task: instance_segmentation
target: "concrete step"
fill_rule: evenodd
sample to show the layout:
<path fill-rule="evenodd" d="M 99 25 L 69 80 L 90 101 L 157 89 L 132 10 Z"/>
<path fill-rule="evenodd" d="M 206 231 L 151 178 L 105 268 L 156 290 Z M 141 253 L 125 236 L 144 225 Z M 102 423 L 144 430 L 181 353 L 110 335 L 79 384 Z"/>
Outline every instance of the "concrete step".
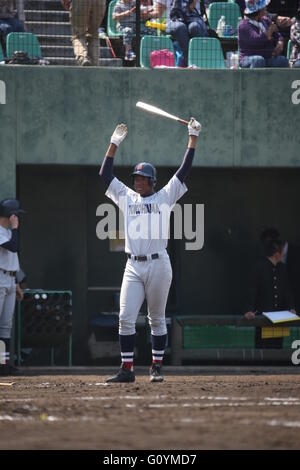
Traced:
<path fill-rule="evenodd" d="M 24 9 L 27 10 L 50 10 L 65 11 L 63 8 L 60 0 L 24 0 Z"/>
<path fill-rule="evenodd" d="M 100 58 L 107 59 L 113 58 L 111 51 L 109 47 L 100 47 Z"/>
<path fill-rule="evenodd" d="M 52 57 L 73 58 L 74 58 L 74 50 L 72 46 L 73 45 L 41 45 L 41 47 L 42 53 L 44 58 Z M 100 49 L 100 53 L 99 57 L 108 59 L 113 57 L 112 56 L 111 52 L 108 47 L 101 47 Z"/>
<path fill-rule="evenodd" d="M 123 67 L 123 63 L 122 59 L 118 58 L 114 59 L 115 58 L 100 58 L 99 60 L 99 64 L 100 66 L 115 67 Z"/>
<path fill-rule="evenodd" d="M 67 22 L 50 22 L 42 21 L 44 22 L 34 21 L 25 21 L 26 29 L 27 32 L 32 32 L 37 35 L 41 34 L 48 35 L 71 35 L 71 25 Z"/>
<path fill-rule="evenodd" d="M 65 46 L 57 45 L 53 46 L 45 45 L 41 45 L 42 54 L 44 58 L 54 57 L 65 58 L 74 58 L 74 51 L 72 46 Z"/>
<path fill-rule="evenodd" d="M 41 45 L 46 45 L 53 46 L 57 45 L 68 46 L 72 46 L 72 44 L 71 35 L 54 35 L 39 34 L 37 35 L 40 46 Z"/>
<path fill-rule="evenodd" d="M 32 21 L 45 22 L 69 22 L 69 15 L 67 11 L 61 10 L 63 11 L 43 10 L 25 10 L 24 12 L 25 14 L 26 22 Z"/>
<path fill-rule="evenodd" d="M 46 58 L 48 59 L 51 65 L 66 65 L 73 66 L 77 65 L 75 58 L 65 57 L 50 56 Z M 122 59 L 105 58 L 101 58 L 100 60 L 99 58 L 99 66 L 114 67 L 122 67 L 123 65 Z M 89 67 L 84 67 L 87 68 Z"/>

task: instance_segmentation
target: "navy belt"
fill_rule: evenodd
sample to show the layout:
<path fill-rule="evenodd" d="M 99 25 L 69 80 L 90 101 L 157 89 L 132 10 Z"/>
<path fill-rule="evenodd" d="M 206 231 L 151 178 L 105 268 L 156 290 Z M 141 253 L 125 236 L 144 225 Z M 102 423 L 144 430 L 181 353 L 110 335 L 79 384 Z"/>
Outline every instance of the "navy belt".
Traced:
<path fill-rule="evenodd" d="M 159 254 L 157 253 L 149 255 L 149 257 L 145 256 L 139 256 L 133 255 L 129 253 L 127 253 L 128 260 L 129 259 L 131 259 L 137 261 L 147 261 L 149 259 L 157 259 L 159 258 Z"/>
<path fill-rule="evenodd" d="M 6 274 L 7 274 L 12 277 L 16 277 L 15 276 L 17 272 L 18 271 L 8 271 L 1 268 L 0 268 L 3 273 Z"/>

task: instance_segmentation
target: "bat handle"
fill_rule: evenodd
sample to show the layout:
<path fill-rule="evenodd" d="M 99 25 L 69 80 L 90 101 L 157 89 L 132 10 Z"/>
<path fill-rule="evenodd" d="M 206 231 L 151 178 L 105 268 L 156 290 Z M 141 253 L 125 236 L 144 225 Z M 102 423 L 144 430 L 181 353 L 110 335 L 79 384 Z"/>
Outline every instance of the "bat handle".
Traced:
<path fill-rule="evenodd" d="M 179 118 L 178 121 L 180 123 L 187 126 L 189 123 L 188 121 L 184 120 Z"/>

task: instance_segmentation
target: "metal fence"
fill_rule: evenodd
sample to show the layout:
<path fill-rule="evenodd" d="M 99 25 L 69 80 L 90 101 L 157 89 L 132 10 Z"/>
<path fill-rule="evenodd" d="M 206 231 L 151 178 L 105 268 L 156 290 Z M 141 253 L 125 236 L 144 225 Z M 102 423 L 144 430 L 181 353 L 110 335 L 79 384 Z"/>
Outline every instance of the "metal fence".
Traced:
<path fill-rule="evenodd" d="M 239 38 L 239 27 L 243 19 L 245 2 L 241 0 L 216 1 L 202 0 L 190 0 L 185 4 L 180 0 L 93 0 L 17 0 L 17 11 L 25 32 L 18 30 L 7 35 L 0 32 L 1 38 L 0 60 L 12 63 L 37 63 L 53 65 L 110 66 L 155 68 L 159 67 L 204 68 L 222 69 L 239 67 L 240 53 L 244 56 L 245 48 L 243 37 Z M 271 46 L 275 48 L 280 33 L 283 47 L 279 53 L 285 57 L 291 53 L 290 31 L 293 17 L 297 16 L 298 0 L 281 1 L 277 2 L 273 0 L 268 7 L 268 21 L 274 25 L 273 38 L 265 48 L 267 53 Z M 254 24 L 258 20 L 249 16 L 246 21 L 252 20 L 252 27 L 258 27 L 258 33 L 267 33 Z M 281 18 L 288 18 L 284 22 Z"/>

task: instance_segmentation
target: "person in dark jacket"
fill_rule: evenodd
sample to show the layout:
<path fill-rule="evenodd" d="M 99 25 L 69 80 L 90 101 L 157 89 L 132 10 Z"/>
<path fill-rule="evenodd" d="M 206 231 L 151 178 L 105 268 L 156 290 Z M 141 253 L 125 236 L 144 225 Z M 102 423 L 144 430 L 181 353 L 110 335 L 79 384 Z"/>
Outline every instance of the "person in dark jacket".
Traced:
<path fill-rule="evenodd" d="M 258 259 L 253 271 L 250 283 L 249 293 L 245 308 L 245 318 L 249 320 L 254 319 L 257 314 L 264 312 L 273 312 L 287 310 L 296 313 L 292 294 L 289 283 L 286 267 L 282 261 L 285 242 L 277 239 L 264 241 L 263 245 L 265 252 L 265 256 Z M 256 328 L 256 347 L 281 347 L 282 343 L 282 338 L 261 341 L 261 328 Z"/>
<path fill-rule="evenodd" d="M 173 39 L 177 41 L 180 48 L 183 54 L 181 66 L 186 67 L 188 63 L 188 57 L 189 39 L 196 37 L 204 37 L 208 36 L 207 26 L 206 25 L 203 18 L 196 7 L 197 5 L 197 0 L 174 0 L 172 3 L 170 13 L 170 20 L 167 24 L 166 32 L 172 35 Z"/>
<path fill-rule="evenodd" d="M 277 25 L 279 32 L 286 42 L 289 40 L 291 28 L 295 20 L 294 19 L 297 13 L 297 9 L 299 8 L 300 4 L 300 0 L 271 0 L 267 8 L 267 14 L 270 19 Z"/>

